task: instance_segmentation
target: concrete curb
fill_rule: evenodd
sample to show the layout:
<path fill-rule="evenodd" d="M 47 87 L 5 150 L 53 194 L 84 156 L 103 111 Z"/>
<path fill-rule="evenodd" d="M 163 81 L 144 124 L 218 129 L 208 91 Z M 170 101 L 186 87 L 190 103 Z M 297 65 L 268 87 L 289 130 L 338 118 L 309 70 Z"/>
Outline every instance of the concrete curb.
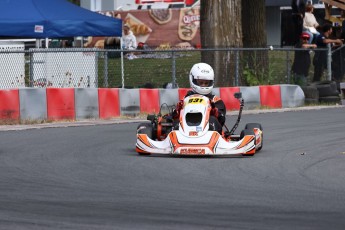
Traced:
<path fill-rule="evenodd" d="M 87 126 L 106 125 L 133 123 L 147 122 L 146 118 L 142 117 L 137 117 L 135 118 L 118 118 L 106 120 L 88 120 L 65 122 L 67 121 L 61 122 L 45 123 L 41 124 L 19 125 L 0 125 L 0 131 L 15 131 L 35 129 L 52 128 L 75 127 Z M 302 111 L 317 110 L 335 108 L 345 108 L 345 106 L 339 105 L 333 105 L 329 106 L 313 106 L 292 108 L 274 109 L 252 110 L 244 110 L 242 114 L 245 115 L 256 114 L 273 113 L 277 113 L 298 111 Z M 233 116 L 238 114 L 238 111 L 232 111 L 227 114 L 229 116 Z"/>

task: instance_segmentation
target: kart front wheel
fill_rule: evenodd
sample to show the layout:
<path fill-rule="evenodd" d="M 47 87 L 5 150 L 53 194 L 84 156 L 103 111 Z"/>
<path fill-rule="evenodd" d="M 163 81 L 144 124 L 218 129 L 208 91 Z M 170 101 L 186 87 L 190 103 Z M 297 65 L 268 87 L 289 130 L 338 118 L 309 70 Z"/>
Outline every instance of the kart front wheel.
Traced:
<path fill-rule="evenodd" d="M 259 123 L 247 123 L 245 127 L 245 129 L 252 130 L 254 130 L 254 128 L 257 128 L 261 130 L 262 131 L 261 136 L 261 144 L 259 148 L 256 150 L 259 151 L 262 149 L 263 145 L 263 129 L 261 124 Z"/>
<path fill-rule="evenodd" d="M 145 134 L 151 139 L 152 139 L 153 133 L 153 128 L 152 123 L 140 123 L 137 128 L 137 133 L 140 134 Z M 139 155 L 150 155 L 150 153 L 142 152 L 137 151 Z"/>
<path fill-rule="evenodd" d="M 250 129 L 259 128 L 262 132 L 263 129 L 261 124 L 259 123 L 247 123 L 245 127 L 245 129 Z"/>
<path fill-rule="evenodd" d="M 240 135 L 240 139 L 242 139 L 245 137 L 243 136 L 249 135 L 253 135 L 255 138 L 255 134 L 253 130 L 249 129 L 245 129 L 241 131 Z M 254 154 L 253 152 L 252 154 L 246 153 L 245 156 L 253 156 Z"/>
<path fill-rule="evenodd" d="M 137 128 L 137 133 L 140 134 L 145 134 L 151 139 L 152 139 L 153 133 L 153 127 L 151 123 L 140 123 Z"/>

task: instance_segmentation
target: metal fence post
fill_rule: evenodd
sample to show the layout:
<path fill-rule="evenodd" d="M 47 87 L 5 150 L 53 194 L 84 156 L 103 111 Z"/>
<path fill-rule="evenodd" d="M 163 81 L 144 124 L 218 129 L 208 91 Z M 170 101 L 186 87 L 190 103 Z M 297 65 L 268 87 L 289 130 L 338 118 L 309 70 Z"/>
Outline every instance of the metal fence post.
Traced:
<path fill-rule="evenodd" d="M 124 49 L 123 44 L 123 40 L 121 37 L 120 41 L 121 51 L 121 76 L 122 88 L 126 87 L 125 86 L 124 77 L 124 55 L 123 51 Z"/>
<path fill-rule="evenodd" d="M 235 69 L 235 86 L 239 86 L 239 50 L 234 51 L 236 52 L 236 60 L 235 64 L 236 62 L 235 66 L 236 64 Z"/>
<path fill-rule="evenodd" d="M 33 54 L 31 51 L 29 54 L 29 86 L 32 87 L 33 87 L 33 64 L 34 66 L 33 59 Z"/>
<path fill-rule="evenodd" d="M 290 64 L 289 59 L 290 61 L 290 57 L 289 53 L 290 54 L 289 50 L 287 50 L 286 55 L 286 63 L 287 79 L 287 83 L 290 84 L 291 82 L 291 77 Z"/>
<path fill-rule="evenodd" d="M 98 70 L 99 67 L 98 58 L 99 60 L 100 54 L 101 53 L 97 52 L 95 53 L 96 57 L 96 61 L 97 60 L 95 64 L 96 69 L 97 70 Z M 99 76 L 98 71 L 97 71 L 96 71 L 95 82 L 95 87 L 99 88 L 97 87 L 99 86 L 98 84 Z M 90 76 L 88 76 L 88 88 L 91 87 Z"/>
<path fill-rule="evenodd" d="M 108 51 L 105 51 L 104 54 L 104 84 L 103 84 L 106 89 L 108 86 Z"/>
<path fill-rule="evenodd" d="M 327 44 L 328 51 L 327 60 L 327 80 L 331 81 L 332 77 L 331 62 L 332 64 L 332 57 L 331 44 L 329 44 L 331 43 Z"/>
<path fill-rule="evenodd" d="M 175 51 L 172 51 L 172 82 L 173 88 L 177 88 L 176 79 L 176 62 Z"/>

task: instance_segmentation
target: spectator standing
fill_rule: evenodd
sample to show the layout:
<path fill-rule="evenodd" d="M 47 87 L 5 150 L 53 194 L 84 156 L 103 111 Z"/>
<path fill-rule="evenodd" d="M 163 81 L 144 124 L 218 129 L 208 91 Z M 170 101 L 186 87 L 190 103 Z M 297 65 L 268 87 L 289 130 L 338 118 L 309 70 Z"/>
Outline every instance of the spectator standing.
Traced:
<path fill-rule="evenodd" d="M 123 35 L 121 39 L 122 39 L 122 48 L 125 50 L 135 50 L 137 47 L 137 43 L 136 38 L 132 31 L 130 30 L 130 26 L 127 24 L 126 23 L 123 27 Z M 134 54 L 131 52 L 130 52 L 126 54 L 126 55 L 128 59 L 132 59 L 135 58 Z"/>
<path fill-rule="evenodd" d="M 339 85 L 343 80 L 345 73 L 345 49 L 343 48 L 336 51 L 332 54 L 332 61 L 333 59 L 332 66 L 332 74 L 334 79 L 338 84 Z M 340 38 L 344 43 L 345 37 L 345 10 L 341 10 L 341 16 L 340 20 L 342 21 Z"/>
<path fill-rule="evenodd" d="M 328 24 L 326 24 L 322 26 L 322 34 L 316 37 L 316 44 L 318 48 L 327 48 L 328 43 L 332 45 L 330 46 L 341 46 L 343 43 L 341 39 L 331 39 L 330 36 L 331 35 L 333 31 L 332 29 L 332 25 Z M 316 51 L 315 54 L 313 61 L 314 67 L 314 75 L 313 82 L 320 81 L 324 70 L 325 69 L 327 68 L 327 50 L 323 51 Z"/>
<path fill-rule="evenodd" d="M 291 4 L 292 10 L 292 18 L 295 29 L 293 36 L 294 36 L 294 40 L 293 38 L 294 44 L 297 44 L 299 40 L 299 37 L 303 30 L 303 22 L 305 14 L 305 1 L 303 0 L 292 0 Z"/>
<path fill-rule="evenodd" d="M 292 70 L 295 84 L 302 86 L 306 86 L 309 73 L 309 70 L 311 62 L 310 53 L 308 48 L 317 48 L 316 44 L 309 44 L 308 42 L 311 36 L 307 33 L 303 32 L 300 36 L 300 40 L 296 46 L 294 47 L 299 49 L 303 48 L 307 50 L 296 50 L 295 52 L 294 61 L 292 66 Z"/>
<path fill-rule="evenodd" d="M 303 23 L 303 31 L 309 34 L 310 35 L 309 44 L 311 44 L 312 43 L 314 38 L 315 38 L 320 34 L 317 29 L 319 28 L 319 24 L 316 19 L 313 13 L 314 9 L 313 5 L 310 3 L 306 4 L 305 15 Z"/>

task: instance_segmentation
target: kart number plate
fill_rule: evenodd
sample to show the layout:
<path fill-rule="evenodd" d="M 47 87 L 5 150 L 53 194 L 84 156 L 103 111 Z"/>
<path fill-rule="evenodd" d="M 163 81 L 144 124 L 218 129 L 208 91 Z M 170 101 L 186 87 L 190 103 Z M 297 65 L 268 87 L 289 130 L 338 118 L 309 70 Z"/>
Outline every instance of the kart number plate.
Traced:
<path fill-rule="evenodd" d="M 205 155 L 205 149 L 195 148 L 183 148 L 180 150 L 180 154 L 191 155 Z"/>
<path fill-rule="evenodd" d="M 192 98 L 188 100 L 188 103 L 191 104 L 202 104 L 204 101 L 204 99 L 200 98 Z"/>

